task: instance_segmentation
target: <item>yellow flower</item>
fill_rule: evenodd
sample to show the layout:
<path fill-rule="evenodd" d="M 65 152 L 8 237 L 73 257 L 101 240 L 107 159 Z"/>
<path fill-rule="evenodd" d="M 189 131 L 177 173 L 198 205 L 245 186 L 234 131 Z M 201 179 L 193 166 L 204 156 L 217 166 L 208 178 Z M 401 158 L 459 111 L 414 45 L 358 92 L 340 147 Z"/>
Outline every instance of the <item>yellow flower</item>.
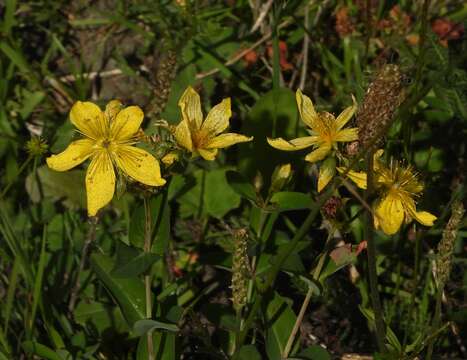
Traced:
<path fill-rule="evenodd" d="M 213 107 L 204 121 L 202 112 L 200 99 L 199 95 L 192 87 L 188 87 L 183 94 L 179 101 L 179 107 L 181 108 L 182 120 L 175 128 L 174 136 L 178 144 L 195 155 L 198 154 L 206 160 L 214 160 L 219 148 L 225 148 L 237 143 L 250 141 L 254 138 L 234 133 L 227 133 L 221 134 L 229 125 L 229 120 L 232 114 L 230 98 L 225 99 L 219 104 Z"/>
<path fill-rule="evenodd" d="M 379 160 L 384 150 L 379 150 L 375 153 L 374 168 L 375 187 L 381 194 L 374 207 L 375 214 L 374 219 L 374 224 L 376 229 L 381 228 L 383 232 L 389 235 L 395 234 L 400 228 L 403 222 L 409 223 L 414 219 L 420 223 L 427 226 L 432 226 L 437 217 L 426 211 L 417 211 L 414 198 L 420 196 L 424 186 L 418 181 L 416 172 L 415 174 L 411 167 L 402 167 L 397 161 L 391 160 L 389 167 L 387 167 Z M 347 175 L 353 181 L 361 188 L 366 189 L 367 185 L 367 174 L 363 172 L 349 171 Z M 345 172 L 345 168 L 338 168 L 339 172 Z"/>
<path fill-rule="evenodd" d="M 132 106 L 122 109 L 122 105 L 119 101 L 115 100 L 108 103 L 104 112 L 96 105 L 90 102 L 76 102 L 70 112 L 70 120 L 73 124 L 84 137 L 71 143 L 62 153 L 47 158 L 47 163 L 50 168 L 57 171 L 66 171 L 80 164 L 87 159 L 91 157 L 91 162 L 87 170 L 86 177 L 87 206 L 89 216 L 95 216 L 99 210 L 110 202 L 114 194 L 116 178 L 114 168 L 116 166 L 133 179 L 147 185 L 154 186 L 161 186 L 165 184 L 165 180 L 161 178 L 159 163 L 153 156 L 144 150 L 133 146 L 137 141 L 136 137 L 144 116 L 142 110 L 136 106 Z"/>
<path fill-rule="evenodd" d="M 347 122 L 351 119 L 357 108 L 355 100 L 353 105 L 347 108 L 336 118 L 331 114 L 327 112 L 317 113 L 310 98 L 302 94 L 301 90 L 297 90 L 296 97 L 298 107 L 302 121 L 309 127 L 310 136 L 298 138 L 288 141 L 281 138 L 272 139 L 268 138 L 268 142 L 271 146 L 280 150 L 289 151 L 294 151 L 304 149 L 313 145 L 314 150 L 305 157 L 305 161 L 316 162 L 328 158 L 322 165 L 319 172 L 318 183 L 318 191 L 320 192 L 329 182 L 335 174 L 336 170 L 336 162 L 334 156 L 330 156 L 337 147 L 337 142 L 350 142 L 358 139 L 358 128 L 344 128 Z"/>

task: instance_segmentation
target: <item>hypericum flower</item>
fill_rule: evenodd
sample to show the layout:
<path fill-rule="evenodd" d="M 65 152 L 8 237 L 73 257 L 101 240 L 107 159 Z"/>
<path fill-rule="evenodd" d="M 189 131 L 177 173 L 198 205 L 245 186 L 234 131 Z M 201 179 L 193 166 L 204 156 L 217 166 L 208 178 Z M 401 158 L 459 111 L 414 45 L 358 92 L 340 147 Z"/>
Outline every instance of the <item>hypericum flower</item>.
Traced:
<path fill-rule="evenodd" d="M 174 136 L 178 144 L 195 155 L 198 154 L 206 160 L 214 160 L 219 148 L 225 148 L 234 144 L 244 142 L 250 141 L 254 138 L 234 133 L 227 133 L 221 134 L 229 125 L 229 120 L 232 114 L 230 98 L 226 98 L 220 103 L 213 107 L 204 121 L 202 112 L 200 99 L 199 95 L 192 87 L 188 87 L 185 91 L 180 99 L 178 104 L 181 109 L 182 117 L 182 121 L 175 127 Z"/>
<path fill-rule="evenodd" d="M 281 138 L 272 139 L 268 138 L 268 143 L 275 148 L 286 151 L 297 151 L 314 145 L 314 150 L 305 157 L 305 161 L 316 162 L 328 158 L 322 165 L 319 172 L 318 183 L 318 191 L 320 192 L 329 182 L 335 174 L 336 170 L 336 162 L 333 153 L 337 148 L 337 142 L 350 142 L 358 139 L 358 128 L 343 128 L 356 111 L 357 105 L 353 97 L 354 104 L 347 108 L 336 118 L 331 114 L 327 112 L 317 113 L 310 98 L 302 94 L 301 90 L 297 90 L 296 95 L 296 99 L 302 121 L 309 127 L 309 132 L 311 136 L 303 137 L 288 141 Z"/>
<path fill-rule="evenodd" d="M 83 102 L 79 101 L 74 104 L 70 112 L 70 120 L 73 124 L 84 137 L 71 143 L 62 153 L 47 158 L 47 163 L 50 168 L 57 171 L 66 171 L 80 164 L 87 159 L 91 157 L 91 162 L 87 170 L 86 177 L 87 206 L 89 216 L 95 216 L 99 210 L 110 202 L 114 194 L 116 178 L 114 168 L 116 166 L 133 179 L 144 184 L 152 186 L 163 186 L 166 181 L 161 177 L 159 163 L 153 156 L 146 151 L 133 146 L 137 141 L 137 135 L 144 117 L 142 110 L 136 106 L 132 106 L 122 109 L 122 104 L 117 99 L 108 103 L 104 112 L 96 105 L 90 102 Z"/>
<path fill-rule="evenodd" d="M 379 160 L 384 150 L 379 150 L 375 153 L 374 160 L 374 177 L 376 190 L 381 194 L 374 207 L 375 214 L 374 219 L 374 224 L 376 229 L 381 228 L 383 232 L 389 235 L 395 234 L 400 228 L 403 222 L 410 223 L 413 219 L 426 226 L 432 226 L 437 217 L 426 211 L 417 211 L 414 198 L 419 196 L 424 188 L 417 178 L 417 174 L 413 171 L 412 167 L 402 167 L 396 160 L 391 160 L 389 167 L 387 167 Z M 367 185 L 367 174 L 364 172 L 358 172 L 350 170 L 347 175 L 360 188 L 366 189 Z M 338 168 L 339 172 L 345 173 L 345 168 Z"/>

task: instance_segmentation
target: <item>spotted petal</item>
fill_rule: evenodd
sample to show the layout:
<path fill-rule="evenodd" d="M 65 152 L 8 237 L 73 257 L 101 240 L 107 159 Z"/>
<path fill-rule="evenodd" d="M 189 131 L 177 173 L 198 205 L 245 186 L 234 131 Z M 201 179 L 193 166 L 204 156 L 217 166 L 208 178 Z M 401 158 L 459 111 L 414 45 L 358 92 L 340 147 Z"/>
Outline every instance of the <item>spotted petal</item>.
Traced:
<path fill-rule="evenodd" d="M 398 198 L 394 196 L 389 193 L 389 194 L 380 201 L 377 206 L 375 210 L 375 215 L 374 222 L 376 228 L 382 227 L 381 228 L 383 232 L 388 235 L 392 235 L 396 233 L 400 228 L 404 219 L 404 210 L 402 202 Z"/>
<path fill-rule="evenodd" d="M 336 172 L 336 161 L 334 157 L 330 157 L 324 161 L 320 167 L 319 171 L 318 184 L 318 192 L 321 192 L 328 184 L 334 176 Z"/>
<path fill-rule="evenodd" d="M 313 128 L 316 120 L 319 119 L 318 115 L 314 108 L 313 104 L 310 98 L 302 93 L 299 88 L 296 93 L 296 99 L 300 115 L 302 120 L 308 127 Z"/>
<path fill-rule="evenodd" d="M 221 148 L 225 148 L 238 143 L 251 141 L 254 138 L 243 135 L 234 133 L 226 133 L 217 136 L 214 138 L 210 139 L 205 148 L 208 149 Z"/>
<path fill-rule="evenodd" d="M 267 138 L 268 143 L 273 147 L 280 150 L 287 151 L 294 151 L 301 150 L 315 144 L 317 140 L 317 136 L 310 136 L 298 138 L 288 141 L 282 138 L 274 138 L 276 139 Z"/>
<path fill-rule="evenodd" d="M 349 142 L 353 141 L 358 140 L 358 128 L 347 128 L 338 131 L 333 140 L 335 141 L 342 142 Z"/>
<path fill-rule="evenodd" d="M 88 216 L 95 216 L 99 210 L 108 204 L 112 200 L 115 188 L 115 175 L 112 162 L 107 152 L 106 151 L 102 151 L 94 156 L 87 171 L 86 178 L 87 205 L 88 209 Z"/>
<path fill-rule="evenodd" d="M 212 149 L 197 149 L 198 152 L 202 158 L 209 161 L 213 161 L 215 158 L 218 152 L 218 149 L 214 148 Z"/>
<path fill-rule="evenodd" d="M 116 159 L 117 165 L 129 176 L 137 181 L 150 186 L 163 186 L 166 182 L 161 176 L 160 167 L 159 163 L 151 154 L 144 150 L 133 146 L 122 145 L 117 148 Z"/>
<path fill-rule="evenodd" d="M 359 172 L 351 170 L 347 171 L 347 174 L 346 171 L 347 169 L 344 167 L 338 167 L 337 170 L 342 174 L 346 173 L 346 176 L 350 178 L 358 187 L 362 189 L 366 189 L 367 185 L 367 174 L 364 172 Z"/>
<path fill-rule="evenodd" d="M 330 153 L 331 149 L 331 145 L 328 143 L 323 143 L 315 150 L 306 155 L 305 160 L 311 162 L 315 162 L 319 161 L 323 159 Z"/>
<path fill-rule="evenodd" d="M 177 126 L 174 133 L 175 140 L 176 140 L 178 144 L 189 151 L 193 151 L 193 146 L 190 129 L 189 128 L 188 122 L 184 120 L 182 120 Z"/>
<path fill-rule="evenodd" d="M 94 151 L 93 146 L 95 142 L 90 139 L 81 139 L 71 143 L 64 151 L 56 155 L 52 155 L 46 159 L 47 165 L 52 169 L 56 171 L 66 171 L 80 164 L 88 158 Z"/>
<path fill-rule="evenodd" d="M 336 122 L 336 126 L 337 130 L 341 130 L 353 116 L 357 108 L 357 104 L 355 99 L 352 95 L 353 105 L 349 107 L 348 107 L 341 112 L 341 114 L 337 117 Z"/>
<path fill-rule="evenodd" d="M 204 130 L 213 135 L 217 135 L 226 129 L 229 125 L 229 120 L 232 114 L 231 109 L 231 102 L 230 98 L 226 98 L 220 103 L 213 107 L 207 116 L 201 127 L 203 131 Z"/>
<path fill-rule="evenodd" d="M 105 136 L 107 130 L 103 112 L 101 110 L 96 104 L 89 102 L 85 102 L 77 101 L 73 106 L 70 112 L 70 120 L 77 129 L 86 136 L 92 139 L 99 139 Z"/>
<path fill-rule="evenodd" d="M 181 110 L 182 114 L 183 120 L 187 121 L 190 129 L 200 129 L 202 124 L 203 116 L 201 108 L 201 103 L 199 94 L 191 87 L 189 86 L 185 91 L 181 97 L 178 104 Z"/>
<path fill-rule="evenodd" d="M 143 111 L 137 106 L 129 106 L 122 110 L 117 113 L 115 119 L 111 124 L 111 137 L 116 140 L 126 140 L 132 138 L 137 132 L 139 130 L 144 117 Z"/>

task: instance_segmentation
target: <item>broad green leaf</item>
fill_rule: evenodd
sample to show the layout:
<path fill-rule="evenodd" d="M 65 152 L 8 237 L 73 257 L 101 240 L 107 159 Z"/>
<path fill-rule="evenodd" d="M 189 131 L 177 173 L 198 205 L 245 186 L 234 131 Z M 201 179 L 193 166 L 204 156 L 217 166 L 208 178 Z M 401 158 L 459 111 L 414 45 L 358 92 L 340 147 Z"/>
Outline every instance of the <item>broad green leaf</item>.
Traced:
<path fill-rule="evenodd" d="M 24 96 L 24 100 L 21 107 L 20 113 L 22 120 L 27 119 L 37 106 L 43 101 L 45 97 L 45 93 L 41 91 L 37 91 L 35 92 L 25 92 Z"/>
<path fill-rule="evenodd" d="M 181 206 L 180 211 L 183 218 L 191 216 L 202 216 L 209 215 L 216 218 L 221 218 L 226 215 L 229 211 L 238 207 L 241 200 L 239 195 L 231 188 L 227 182 L 225 174 L 228 169 L 216 169 L 211 171 L 202 170 L 198 170 L 193 173 L 196 181 L 195 185 L 188 191 L 177 199 Z"/>
<path fill-rule="evenodd" d="M 111 328 L 114 332 L 127 332 L 129 329 L 123 317 L 121 312 L 117 306 L 111 306 L 98 302 L 90 301 L 92 302 L 85 301 L 81 301 L 77 306 L 74 312 L 74 318 L 77 323 L 83 326 L 85 326 L 88 322 L 92 324 L 97 331 L 101 334 L 105 331 Z"/>
<path fill-rule="evenodd" d="M 64 360 L 64 358 L 56 353 L 54 350 L 46 346 L 34 341 L 24 341 L 21 345 L 26 353 L 28 353 L 36 355 L 42 358 L 42 359 L 53 360 Z M 67 359 L 72 360 L 71 356 Z"/>
<path fill-rule="evenodd" d="M 260 360 L 262 359 L 261 355 L 258 351 L 254 345 L 243 345 L 233 359 L 234 360 L 242 360 L 246 359 L 251 360 Z"/>
<path fill-rule="evenodd" d="M 179 331 L 179 328 L 174 324 L 163 322 L 158 321 L 150 319 L 143 319 L 145 320 L 140 320 L 135 323 L 133 327 L 133 331 L 137 336 L 141 336 L 151 331 L 156 330 L 165 330 L 173 332 Z"/>
<path fill-rule="evenodd" d="M 271 202 L 277 205 L 277 210 L 282 211 L 295 210 L 306 209 L 310 208 L 313 204 L 313 199 L 308 195 L 303 193 L 297 192 L 276 192 L 271 198 Z"/>
<path fill-rule="evenodd" d="M 322 347 L 317 345 L 313 345 L 304 350 L 299 353 L 299 358 L 305 360 L 332 360 L 331 356 L 327 350 Z"/>
<path fill-rule="evenodd" d="M 239 173 L 235 171 L 227 171 L 226 176 L 227 181 L 229 185 L 238 195 L 255 203 L 257 202 L 257 195 L 255 190 L 252 184 Z"/>
<path fill-rule="evenodd" d="M 117 259 L 111 274 L 117 278 L 127 278 L 136 277 L 149 269 L 152 264 L 161 257 L 152 253 L 146 253 L 140 249 L 129 246 L 120 241 L 119 240 L 117 251 Z"/>
<path fill-rule="evenodd" d="M 290 334 L 296 320 L 296 316 L 290 306 L 283 297 L 276 293 L 274 293 L 273 297 L 266 306 L 264 316 L 265 314 L 266 342 L 266 350 L 269 360 L 278 360 L 282 359 L 282 354 L 284 350 Z"/>
<path fill-rule="evenodd" d="M 42 166 L 37 169 L 37 178 L 33 172 L 29 174 L 26 179 L 26 189 L 32 201 L 37 203 L 42 200 L 42 196 L 56 200 L 61 200 L 65 206 L 73 209 L 84 208 L 86 203 L 84 172 L 83 170 L 72 170 L 65 172 L 57 172 L 50 169 L 46 166 Z"/>
<path fill-rule="evenodd" d="M 204 194 L 205 198 L 207 212 L 213 217 L 220 219 L 224 217 L 230 210 L 237 208 L 240 204 L 240 196 L 235 192 L 231 188 L 228 184 L 225 176 L 226 170 L 224 169 L 210 170 L 206 175 L 206 181 Z"/>
<path fill-rule="evenodd" d="M 113 260 L 107 256 L 102 254 L 93 254 L 91 257 L 91 265 L 98 278 L 102 281 L 106 288 L 111 294 L 118 304 L 124 317 L 131 328 L 136 321 L 145 319 L 145 291 L 144 286 L 140 279 L 136 278 L 117 278 L 111 275 L 111 270 L 115 265 Z"/>
<path fill-rule="evenodd" d="M 280 164 L 296 162 L 304 152 L 285 152 L 272 148 L 267 142 L 267 137 L 282 137 L 286 139 L 291 139 L 297 137 L 297 127 L 299 119 L 297 106 L 294 94 L 290 89 L 282 88 L 277 90 L 273 90 L 267 93 L 260 98 L 249 112 L 243 124 L 242 133 L 255 137 L 254 141 L 242 145 L 239 149 L 239 165 L 242 174 L 246 174 L 249 178 L 253 178 L 259 172 L 263 175 L 265 188 L 269 188 L 269 181 L 275 167 Z M 275 124 L 275 135 L 273 130 Z"/>

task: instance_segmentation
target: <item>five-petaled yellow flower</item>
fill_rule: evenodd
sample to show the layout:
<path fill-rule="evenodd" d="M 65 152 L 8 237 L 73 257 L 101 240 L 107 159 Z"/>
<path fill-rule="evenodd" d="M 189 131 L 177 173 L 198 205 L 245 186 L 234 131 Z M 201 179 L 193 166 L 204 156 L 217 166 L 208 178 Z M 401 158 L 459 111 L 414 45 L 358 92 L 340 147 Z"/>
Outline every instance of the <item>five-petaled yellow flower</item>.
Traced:
<path fill-rule="evenodd" d="M 192 87 L 188 87 L 183 94 L 178 103 L 182 114 L 182 121 L 175 127 L 174 136 L 178 144 L 182 147 L 196 155 L 198 154 L 206 160 L 214 160 L 217 154 L 219 148 L 225 148 L 234 144 L 244 142 L 251 141 L 254 137 L 248 137 L 240 134 L 232 133 L 227 133 L 221 134 L 229 125 L 229 120 L 232 114 L 230 98 L 226 98 L 220 103 L 213 107 L 204 121 L 201 107 L 200 96 Z"/>
<path fill-rule="evenodd" d="M 147 185 L 154 186 L 162 186 L 166 182 L 161 176 L 159 163 L 153 156 L 144 150 L 133 146 L 137 141 L 137 135 L 144 117 L 142 110 L 136 106 L 132 106 L 122 109 L 122 105 L 117 99 L 108 103 L 104 112 L 96 105 L 90 102 L 83 102 L 79 101 L 74 104 L 70 112 L 70 119 L 73 124 L 84 137 L 71 143 L 62 153 L 47 158 L 47 163 L 50 168 L 57 171 L 66 171 L 80 164 L 87 159 L 91 157 L 91 162 L 87 170 L 86 177 L 87 206 L 89 216 L 95 216 L 99 210 L 110 202 L 114 194 L 116 178 L 114 168 L 116 166 L 133 179 Z"/>
<path fill-rule="evenodd" d="M 376 229 L 381 228 L 383 232 L 389 235 L 395 234 L 400 228 L 403 222 L 410 223 L 413 219 L 426 226 L 432 226 L 437 217 L 426 211 L 417 211 L 414 197 L 419 197 L 423 189 L 423 185 L 418 181 L 416 172 L 415 174 L 411 167 L 402 167 L 396 160 L 391 160 L 389 167 L 385 166 L 379 159 L 384 151 L 379 149 L 374 156 L 374 177 L 375 187 L 381 194 L 374 207 L 374 224 Z M 347 175 L 359 188 L 366 189 L 367 185 L 367 174 L 364 172 L 359 172 L 350 170 Z M 345 168 L 338 168 L 339 172 L 345 173 Z"/>
<path fill-rule="evenodd" d="M 353 115 L 357 108 L 355 100 L 353 105 L 347 108 L 336 118 L 331 114 L 327 112 L 317 113 L 310 98 L 302 94 L 301 90 L 297 90 L 296 95 L 296 99 L 302 121 L 309 127 L 309 132 L 311 136 L 303 137 L 288 141 L 281 138 L 271 139 L 267 139 L 270 145 L 280 150 L 289 151 L 294 151 L 313 146 L 314 150 L 305 156 L 305 160 L 313 163 L 327 158 L 322 164 L 319 171 L 318 184 L 319 193 L 330 181 L 336 172 L 336 162 L 334 152 L 337 148 L 337 142 L 350 142 L 358 139 L 358 128 L 343 128 Z"/>

